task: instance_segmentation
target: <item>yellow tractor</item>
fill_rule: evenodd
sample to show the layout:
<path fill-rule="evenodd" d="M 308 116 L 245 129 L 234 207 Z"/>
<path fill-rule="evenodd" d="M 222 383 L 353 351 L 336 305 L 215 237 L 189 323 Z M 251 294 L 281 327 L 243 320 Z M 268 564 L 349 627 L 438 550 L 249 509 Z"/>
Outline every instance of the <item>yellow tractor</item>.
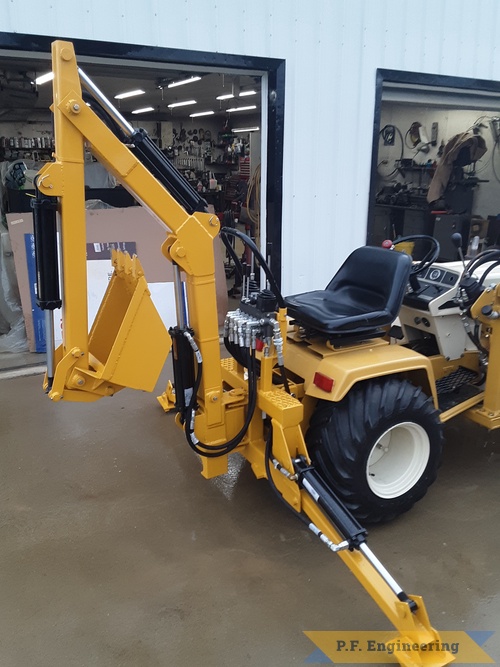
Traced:
<path fill-rule="evenodd" d="M 424 246 L 423 259 L 413 263 L 407 253 L 366 246 L 353 252 L 325 289 L 284 298 L 256 244 L 236 229 L 220 229 L 219 218 L 206 212 L 206 202 L 175 169 L 144 131 L 134 129 L 78 66 L 72 44 L 56 40 L 52 47 L 55 143 L 54 161 L 45 165 L 35 179 L 36 195 L 33 205 L 39 305 L 45 312 L 48 345 L 45 390 L 52 401 L 93 401 L 128 387 L 152 391 L 171 348 L 174 380 L 158 399 L 166 412 L 172 410 L 189 446 L 201 457 L 203 475 L 208 479 L 227 472 L 228 456 L 236 451 L 248 460 L 256 477 L 267 479 L 278 496 L 330 550 L 338 554 L 413 649 L 397 655 L 401 664 L 442 666 L 453 661 L 429 621 L 422 598 L 406 594 L 367 545 L 367 533 L 360 522 L 386 521 L 412 507 L 434 480 L 441 456 L 443 422 L 461 412 L 490 429 L 498 426 L 497 361 L 494 339 L 500 307 L 496 288 L 485 283 L 491 267 L 500 259 L 495 250 L 479 257 L 464 270 L 435 264 L 440 248 L 432 237 L 405 239 Z M 113 254 L 114 272 L 90 332 L 87 317 L 84 158 L 85 146 L 166 229 L 162 252 L 174 269 L 177 321 L 167 332 L 152 303 L 140 260 L 118 251 Z M 248 278 L 239 307 L 227 314 L 223 334 L 226 352 L 221 354 L 216 302 L 214 244 L 220 235 L 226 242 L 235 235 L 246 245 L 265 277 L 263 286 Z M 63 342 L 56 350 L 53 345 L 53 311 L 62 304 Z M 473 275 L 483 262 L 489 262 L 481 279 Z M 390 328 L 399 315 L 399 326 Z"/>

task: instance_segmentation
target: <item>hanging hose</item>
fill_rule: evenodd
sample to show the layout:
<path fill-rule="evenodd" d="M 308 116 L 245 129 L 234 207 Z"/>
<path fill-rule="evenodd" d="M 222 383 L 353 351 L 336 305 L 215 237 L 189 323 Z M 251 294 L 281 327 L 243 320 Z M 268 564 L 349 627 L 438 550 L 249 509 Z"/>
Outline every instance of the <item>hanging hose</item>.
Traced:
<path fill-rule="evenodd" d="M 489 351 L 480 343 L 478 327 L 476 325 L 474 333 L 469 328 L 465 327 L 466 334 L 479 351 L 485 356 L 489 356 Z"/>
<path fill-rule="evenodd" d="M 471 276 L 476 269 L 483 264 L 490 262 L 496 261 L 500 261 L 500 248 L 489 248 L 478 255 L 469 262 L 465 268 L 464 275 L 468 275 Z"/>
<path fill-rule="evenodd" d="M 189 332 L 185 332 L 185 335 L 188 339 L 195 352 L 198 364 L 197 374 L 191 398 L 186 410 L 186 417 L 184 430 L 188 444 L 198 455 L 208 458 L 214 458 L 226 455 L 232 451 L 240 444 L 248 429 L 255 411 L 257 400 L 257 380 L 255 350 L 247 351 L 248 358 L 247 362 L 248 372 L 248 401 L 246 418 L 244 423 L 238 434 L 225 443 L 218 445 L 209 445 L 202 442 L 197 438 L 194 432 L 195 415 L 196 407 L 197 395 L 201 382 L 203 361 L 198 347 Z"/>
<path fill-rule="evenodd" d="M 260 197 L 261 175 L 261 165 L 259 164 L 254 171 L 247 189 L 246 202 L 247 213 L 250 220 L 254 226 L 254 236 L 258 237 L 259 233 L 260 213 Z M 256 215 L 253 214 L 251 204 L 252 197 L 255 197 L 253 202 Z"/>
<path fill-rule="evenodd" d="M 482 275 L 479 281 L 479 285 L 483 286 L 485 280 L 489 273 L 500 265 L 500 252 L 499 254 L 499 259 L 496 261 L 492 260 L 492 262 L 491 266 L 487 268 L 485 272 Z"/>
<path fill-rule="evenodd" d="M 470 261 L 466 266 L 460 280 L 460 288 L 463 294 L 465 294 L 462 307 L 462 319 L 466 333 L 469 338 L 478 350 L 488 358 L 489 352 L 481 343 L 479 336 L 479 325 L 475 326 L 474 331 L 471 330 L 466 316 L 470 313 L 470 308 L 482 292 L 484 288 L 484 282 L 490 272 L 500 264 L 500 249 L 496 248 L 491 248 L 482 252 Z M 473 277 L 473 273 L 481 266 L 488 263 L 492 263 L 484 272 L 479 280 Z"/>
<path fill-rule="evenodd" d="M 234 261 L 235 269 L 239 276 L 242 281 L 243 277 L 243 266 L 234 248 L 229 240 L 225 234 L 221 234 L 221 238 L 224 245 L 230 257 Z"/>
<path fill-rule="evenodd" d="M 286 377 L 286 372 L 283 364 L 279 365 L 280 372 L 283 382 L 284 387 L 286 392 L 291 395 L 291 392 L 287 376 Z"/>
<path fill-rule="evenodd" d="M 248 397 L 247 412 L 243 426 L 237 434 L 227 442 L 217 445 L 211 445 L 201 442 L 196 436 L 194 431 L 198 392 L 200 387 L 203 370 L 203 362 L 201 353 L 193 337 L 186 329 L 183 333 L 194 352 L 197 363 L 197 371 L 190 398 L 183 415 L 184 430 L 188 444 L 198 455 L 208 458 L 213 458 L 226 455 L 239 446 L 249 427 L 257 405 L 257 381 L 259 372 L 255 349 L 255 342 L 249 338 L 245 344 L 235 345 L 225 334 L 224 339 L 226 347 L 231 355 L 244 367 L 248 369 Z M 258 263 L 264 271 L 274 292 L 271 296 L 275 306 L 277 300 L 281 308 L 285 307 L 284 300 L 274 277 L 258 248 L 251 238 L 236 229 L 224 227 L 221 230 L 221 235 L 227 247 L 231 245 L 228 241 L 227 236 L 238 237 L 250 248 Z M 285 390 L 290 394 L 290 389 L 284 368 L 280 330 L 277 321 L 269 318 L 269 325 L 274 326 L 275 331 L 273 337 L 278 353 L 278 363 L 281 373 Z M 265 290 L 259 294 L 265 297 L 270 293 Z M 265 317 L 264 308 L 260 317 Z"/>
<path fill-rule="evenodd" d="M 252 239 L 245 234 L 236 229 L 226 227 L 222 227 L 220 231 L 221 235 L 228 235 L 240 238 L 250 249 L 254 255 L 259 265 L 263 270 L 269 282 L 271 288 L 278 301 L 279 308 L 285 308 L 285 303 L 283 297 L 276 281 L 265 259 L 260 252 L 257 246 Z"/>

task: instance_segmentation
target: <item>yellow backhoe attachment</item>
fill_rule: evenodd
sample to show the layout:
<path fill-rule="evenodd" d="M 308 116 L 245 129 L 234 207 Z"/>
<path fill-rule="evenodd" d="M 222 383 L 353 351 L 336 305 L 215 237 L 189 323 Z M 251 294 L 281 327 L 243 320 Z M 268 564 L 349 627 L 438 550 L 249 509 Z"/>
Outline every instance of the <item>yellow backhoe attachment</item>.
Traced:
<path fill-rule="evenodd" d="M 84 355 L 78 347 L 64 352 L 62 344 L 56 351 L 56 369 L 53 383 L 48 393 L 53 400 L 97 400 L 100 396 L 111 395 L 125 387 L 152 391 L 170 350 L 171 339 L 152 301 L 142 267 L 138 259 L 120 251 L 112 250 L 112 260 L 114 271 L 90 332 L 88 342 L 88 368 L 79 366 L 79 361 Z"/>
<path fill-rule="evenodd" d="M 37 292 L 44 309 L 49 312 L 63 304 L 63 344 L 49 357 L 45 389 L 52 400 L 92 401 L 127 387 L 152 390 L 173 342 L 152 302 L 139 259 L 117 251 L 113 255 L 114 273 L 89 334 L 87 321 L 85 200 L 84 195 L 84 144 L 89 145 L 95 157 L 151 212 L 169 234 L 162 247 L 163 255 L 173 263 L 178 325 L 172 328 L 177 374 L 175 395 L 170 385 L 161 402 L 167 410 L 178 400 L 177 424 L 183 428 L 190 447 L 203 457 L 203 473 L 208 479 L 227 471 L 228 454 L 237 450 L 250 462 L 256 477 L 267 477 L 277 493 L 330 550 L 338 554 L 396 628 L 402 639 L 410 638 L 423 648 L 398 658 L 401 665 L 443 667 L 454 658 L 444 650 L 429 653 L 426 648 L 440 639 L 430 624 L 422 599 L 406 594 L 366 545 L 366 533 L 323 480 L 310 461 L 304 438 L 304 388 L 298 373 L 288 379 L 285 370 L 287 319 L 282 295 L 275 308 L 273 292 L 262 290 L 260 306 L 248 305 L 246 312 L 233 312 L 225 334 L 235 353 L 230 359 L 221 359 L 217 314 L 213 243 L 219 232 L 219 219 L 205 211 L 206 202 L 175 170 L 142 130 L 134 130 L 78 67 L 72 44 L 59 41 L 53 43 L 55 160 L 44 166 L 36 177 L 37 203 L 40 210 L 36 239 L 39 274 L 45 274 Z M 56 270 L 61 256 L 63 296 L 60 300 Z M 56 209 L 59 216 L 60 254 L 56 242 Z M 418 370 L 409 359 L 404 370 Z M 351 382 L 346 370 L 344 387 Z M 82 96 L 81 81 L 87 93 Z"/>

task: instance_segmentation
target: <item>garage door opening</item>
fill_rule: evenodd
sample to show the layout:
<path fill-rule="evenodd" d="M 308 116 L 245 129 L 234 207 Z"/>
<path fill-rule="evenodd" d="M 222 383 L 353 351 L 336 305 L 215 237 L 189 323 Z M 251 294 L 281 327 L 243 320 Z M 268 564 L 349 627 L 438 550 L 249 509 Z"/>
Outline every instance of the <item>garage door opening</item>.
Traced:
<path fill-rule="evenodd" d="M 415 234 L 432 234 L 440 241 L 442 260 L 458 260 L 457 249 L 451 241 L 452 232 L 462 233 L 462 248 L 465 255 L 471 255 L 499 241 L 500 229 L 500 198 L 498 187 L 500 180 L 500 84 L 496 82 L 386 70 L 379 70 L 377 74 L 377 97 L 367 238 L 368 243 L 378 245 L 385 239 Z"/>
<path fill-rule="evenodd" d="M 191 184 L 207 201 L 225 224 L 233 224 L 252 234 L 281 281 L 281 194 L 284 76 L 284 62 L 280 60 L 152 47 L 72 40 L 80 66 L 134 127 L 142 127 Z M 51 84 L 41 78 L 50 71 L 50 37 L 0 34 L 0 166 L 4 182 L 9 169 L 9 186 L 3 189 L 4 213 L 20 219 L 30 211 L 30 179 L 51 156 L 53 137 L 51 111 Z M 127 191 L 115 183 L 88 152 L 86 166 L 87 208 L 104 206 L 122 209 L 135 204 Z M 43 352 L 43 341 L 37 343 L 38 324 L 33 316 L 27 324 L 30 350 Z M 27 180 L 18 188 L 10 177 L 17 163 L 22 165 Z M 95 243 L 112 241 L 135 242 L 132 238 L 101 239 L 97 233 Z M 161 282 L 160 269 L 153 269 L 153 282 Z M 230 257 L 226 257 L 229 281 L 233 279 Z M 23 316 L 29 320 L 31 308 L 23 303 Z M 28 266 L 24 272 L 26 288 L 31 284 Z M 0 332 L 0 342 L 8 330 L 8 321 Z M 147 236 L 150 228 L 143 225 L 139 234 Z M 29 265 L 29 245 L 24 248 L 25 260 Z"/>

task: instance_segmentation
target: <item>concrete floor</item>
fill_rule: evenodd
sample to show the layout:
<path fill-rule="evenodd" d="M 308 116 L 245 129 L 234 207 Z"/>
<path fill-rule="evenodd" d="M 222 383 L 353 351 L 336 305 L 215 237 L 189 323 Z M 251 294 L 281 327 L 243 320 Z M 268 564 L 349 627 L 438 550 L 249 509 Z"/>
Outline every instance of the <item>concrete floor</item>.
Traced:
<path fill-rule="evenodd" d="M 0 381 L 0 496 L 1 500 L 0 561 L 0 666 L 5 667 L 287 667 L 314 663 L 315 646 L 302 632 L 308 630 L 383 630 L 391 628 L 383 615 L 337 557 L 321 546 L 273 496 L 265 481 L 257 481 L 239 457 L 233 457 L 229 476 L 208 482 L 199 475 L 199 463 L 173 424 L 173 416 L 164 414 L 151 394 L 127 391 L 91 405 L 53 404 L 42 393 L 40 376 Z M 439 630 L 497 630 L 500 616 L 500 434 L 490 434 L 460 419 L 448 426 L 445 456 L 439 479 L 428 494 L 410 513 L 390 524 L 370 530 L 370 545 L 408 592 L 423 595 L 433 623 Z M 500 661 L 500 635 L 498 631 L 483 647 L 496 660 Z"/>
<path fill-rule="evenodd" d="M 0 374 L 3 371 L 8 371 L 24 369 L 28 367 L 38 366 L 46 363 L 46 354 L 41 354 L 26 352 L 18 353 L 4 352 L 0 352 Z"/>

